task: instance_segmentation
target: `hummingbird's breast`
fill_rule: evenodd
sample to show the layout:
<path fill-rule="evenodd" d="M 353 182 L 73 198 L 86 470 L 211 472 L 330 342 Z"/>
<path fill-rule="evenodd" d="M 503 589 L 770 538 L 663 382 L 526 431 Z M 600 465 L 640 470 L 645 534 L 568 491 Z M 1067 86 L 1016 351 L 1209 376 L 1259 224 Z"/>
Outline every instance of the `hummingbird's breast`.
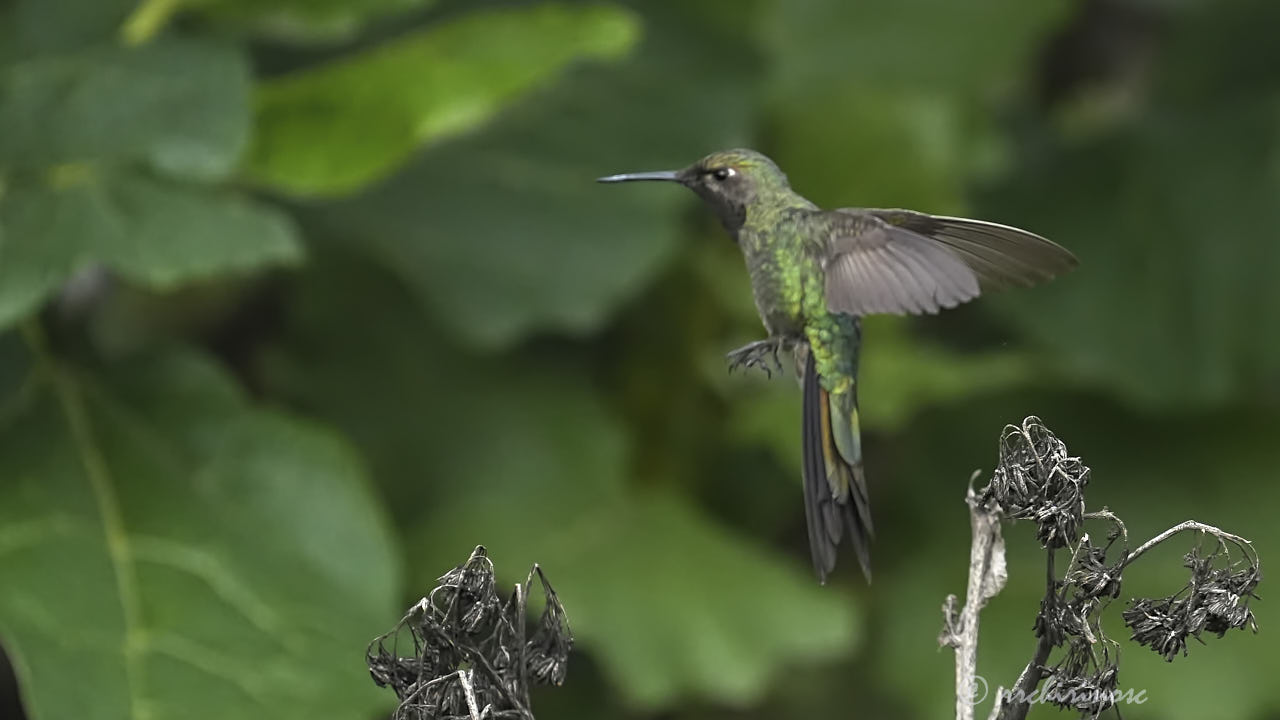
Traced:
<path fill-rule="evenodd" d="M 803 312 L 805 259 L 797 239 L 770 228 L 743 228 L 739 234 L 739 241 L 746 264 L 758 313 L 770 336 L 795 336 L 801 334 L 804 328 Z"/>

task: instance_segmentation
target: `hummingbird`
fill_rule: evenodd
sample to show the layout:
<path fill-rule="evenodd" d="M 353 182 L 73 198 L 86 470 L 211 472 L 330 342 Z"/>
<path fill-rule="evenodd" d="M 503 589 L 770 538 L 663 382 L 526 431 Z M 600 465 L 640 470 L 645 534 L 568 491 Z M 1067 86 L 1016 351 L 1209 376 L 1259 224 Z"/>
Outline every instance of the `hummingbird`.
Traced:
<path fill-rule="evenodd" d="M 747 148 L 715 152 L 681 170 L 621 174 L 598 178 L 601 183 L 644 181 L 674 182 L 690 189 L 711 207 L 744 256 L 756 307 L 768 336 L 727 353 L 730 368 L 782 369 L 779 352 L 791 352 L 802 390 L 802 477 L 808 537 L 815 572 L 823 585 L 835 567 L 838 547 L 847 534 L 868 583 L 873 527 L 860 436 L 856 379 L 861 348 L 861 317 L 872 314 L 931 314 L 973 299 L 988 290 L 1037 284 L 1077 266 L 1077 259 L 1064 248 L 1034 233 L 995 223 L 899 209 L 844 208 L 824 210 L 792 190 L 784 172 L 767 156 Z"/>

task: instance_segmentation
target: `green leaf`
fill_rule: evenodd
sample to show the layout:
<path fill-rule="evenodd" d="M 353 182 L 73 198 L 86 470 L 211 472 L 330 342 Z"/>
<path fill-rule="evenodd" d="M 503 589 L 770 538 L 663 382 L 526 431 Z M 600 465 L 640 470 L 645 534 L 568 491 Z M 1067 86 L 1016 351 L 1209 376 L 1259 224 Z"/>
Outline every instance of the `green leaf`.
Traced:
<path fill-rule="evenodd" d="M 251 270 L 263 265 L 296 262 L 302 251 L 289 218 L 279 212 L 234 194 L 170 183 L 142 174 L 123 172 L 99 175 L 92 166 L 64 166 L 50 176 L 45 185 L 15 186 L 0 193 L 0 327 L 24 317 L 74 273 L 95 263 L 102 263 L 131 280 L 152 288 L 170 289 L 183 282 L 220 273 Z"/>
<path fill-rule="evenodd" d="M 1280 397 L 1280 336 L 1262 329 L 1280 325 L 1280 244 L 1271 241 L 1279 227 L 1280 155 L 1280 84 L 1239 86 L 1258 67 L 1266 67 L 1277 48 L 1266 40 L 1267 17 L 1280 18 L 1276 4 L 1243 0 L 1229 13 L 1204 5 L 1177 17 L 1163 51 L 1152 60 L 1153 95 L 1127 124 L 1082 138 L 1032 137 L 1020 153 L 1020 167 L 986 197 L 993 213 L 1053 238 L 1080 256 L 1080 269 L 1042 289 L 1000 303 L 1025 332 L 1053 351 L 1071 375 L 1148 409 L 1206 409 L 1236 403 L 1256 403 Z M 1194 62 L 1192 58 L 1214 58 L 1212 63 Z"/>
<path fill-rule="evenodd" d="M 330 42 L 350 38 L 367 22 L 378 17 L 432 5 L 434 0 L 176 0 L 195 7 L 215 20 L 249 25 L 260 34 L 288 41 L 321 41 Z M 175 0 L 152 0 L 161 3 Z"/>
<path fill-rule="evenodd" d="M 696 198 L 676 186 L 613 187 L 594 184 L 596 176 L 629 170 L 684 166 L 714 148 L 741 144 L 754 117 L 751 79 L 756 75 L 752 50 L 716 28 L 690 23 L 683 13 L 686 5 L 645 4 L 646 42 L 638 54 L 615 67 L 581 67 L 557 86 L 510 109 L 488 129 L 434 148 L 394 179 L 356 198 L 316 211 L 314 223 L 327 234 L 379 259 L 398 274 L 440 321 L 476 347 L 502 347 L 542 330 L 584 334 L 598 329 L 620 305 L 633 298 L 672 257 Z"/>
<path fill-rule="evenodd" d="M 550 504 L 570 491 L 565 479 L 523 477 L 515 482 L 535 484 L 536 489 L 510 497 L 493 492 L 476 494 L 463 503 L 439 507 L 423 519 L 415 544 L 419 547 L 446 548 L 456 555 L 460 537 L 483 537 L 494 556 L 515 567 L 536 560 L 543 562 L 569 614 L 573 631 L 629 704 L 649 710 L 672 707 L 684 698 L 696 697 L 737 706 L 757 704 L 789 665 L 833 659 L 848 654 L 855 645 L 855 603 L 834 588 L 820 588 L 807 571 L 718 524 L 677 493 L 631 493 L 613 502 L 582 503 L 583 509 L 568 511 Z M 519 514 L 502 512 L 500 503 L 522 509 Z M 430 564 L 421 568 L 423 583 L 429 578 Z"/>
<path fill-rule="evenodd" d="M 226 46 L 188 40 L 164 40 L 134 49 L 107 46 L 21 62 L 0 70 L 0 173 L 34 172 L 69 163 L 117 164 L 144 163 L 163 173 L 187 179 L 211 180 L 224 177 L 236 166 L 247 141 L 249 69 L 243 53 Z"/>
<path fill-rule="evenodd" d="M 960 352 L 934 342 L 911 337 L 908 322 L 900 318 L 878 317 L 866 321 L 863 337 L 866 349 L 859 376 L 865 383 L 859 391 L 866 426 L 878 431 L 901 430 L 919 411 L 991 393 L 1034 385 L 1036 366 L 1028 352 L 1007 348 L 994 348 L 977 353 Z"/>
<path fill-rule="evenodd" d="M 544 566 L 566 606 L 581 649 L 597 660 L 625 701 L 649 707 L 669 707 L 687 696 L 745 703 L 760 697 L 785 667 L 848 653 L 855 637 L 855 604 L 835 587 L 822 588 L 811 578 L 806 555 L 784 558 L 706 515 L 676 489 L 652 489 L 658 478 L 641 478 L 647 490 L 635 487 L 631 444 L 623 424 L 572 358 L 527 351 L 504 359 L 478 358 L 453 349 L 424 321 L 402 287 L 354 262 L 322 256 L 306 273 L 292 338 L 269 363 L 269 384 L 347 430 L 368 454 L 410 538 L 419 585 L 424 585 L 476 544 L 484 544 L 502 567 L 514 573 L 536 560 Z M 341 280 L 346 291 L 340 296 L 328 290 Z M 367 322 L 376 307 L 378 322 Z"/>
<path fill-rule="evenodd" d="M 112 41 L 131 9 L 137 4 L 137 0 L 8 0 L 0 3 L 0 66 L 15 60 L 50 53 L 61 53 L 79 49 L 87 45 Z"/>
<path fill-rule="evenodd" d="M 963 185 L 982 155 L 985 128 L 968 123 L 964 106 L 952 98 L 898 90 L 888 92 L 868 89 L 839 93 L 823 93 L 823 98 L 804 103 L 785 102 L 776 109 L 777 127 L 774 150 L 778 162 L 785 167 L 796 189 L 823 207 L 909 207 L 926 209 L 937 214 L 958 214 L 964 210 Z"/>
<path fill-rule="evenodd" d="M 250 406 L 230 379 L 198 355 L 171 352 L 98 378 L 43 358 L 36 361 L 34 386 L 17 412 L 6 413 L 0 435 L 0 556 L 0 637 L 16 667 L 28 713 L 33 720 L 70 718 L 235 717 L 313 718 L 370 716 L 387 704 L 363 673 L 360 649 L 395 617 L 399 585 L 396 547 L 357 459 L 339 439 L 315 425 Z"/>
<path fill-rule="evenodd" d="M 1271 103 L 1201 110 L 1153 117 L 1142 130 L 1124 130 L 1084 144 L 1054 143 L 989 197 L 988 206 L 1002 217 L 1055 239 L 1081 257 L 1081 269 L 1043 288 L 996 300 L 1026 333 L 1053 351 L 1066 370 L 1078 380 L 1103 387 L 1122 399 L 1150 408 L 1204 408 L 1277 397 L 1273 379 L 1280 370 L 1280 337 L 1258 329 L 1280 325 L 1280 286 L 1272 280 L 1280 271 L 1280 245 L 1266 240 L 1280 224 L 1280 206 L 1273 202 L 1280 180 L 1273 157 L 1280 150 L 1279 115 Z"/>
<path fill-rule="evenodd" d="M 584 58 L 615 59 L 630 50 L 638 35 L 638 24 L 632 14 L 611 6 L 575 7 L 549 3 L 521 9 L 512 8 L 472 13 L 456 21 L 412 33 L 355 56 L 266 82 L 258 92 L 255 142 L 248 161 L 248 173 L 259 182 L 296 194 L 325 194 L 349 192 L 391 173 L 417 148 L 477 127 L 513 98 L 554 78 L 567 64 Z"/>
<path fill-rule="evenodd" d="M 1039 45 L 1072 6 L 1063 0 L 1028 3 L 1017 0 L 981 0 L 959 4 L 945 0 L 872 0 L 855 4 L 838 0 L 797 0 L 772 4 L 774 10 L 762 23 L 762 35 L 776 58 L 773 87 L 780 96 L 789 97 L 814 91 L 840 92 L 843 88 L 924 89 L 969 97 L 990 89 L 1005 90 L 1029 64 Z M 964 31 L 981 26 L 982 32 Z"/>
<path fill-rule="evenodd" d="M 986 175 L 1008 161 L 999 131 L 997 102 L 1029 82 L 1035 54 L 1070 6 L 1061 0 L 1027 3 L 1016 0 L 983 0 L 958 4 L 944 0 L 881 0 L 853 3 L 836 0 L 801 0 L 775 3 L 762 32 L 774 58 L 769 84 L 775 156 L 799 190 L 823 207 L 909 207 L 941 214 L 964 214 L 967 185 L 973 177 Z M 964 32 L 961 28 L 983 26 L 982 33 Z"/>
<path fill-rule="evenodd" d="M 243 54 L 226 47 L 191 41 L 165 40 L 137 49 L 105 47 L 20 62 L 0 72 L 0 327 L 28 314 L 73 273 L 99 262 L 132 280 L 157 289 L 169 289 L 188 280 L 297 260 L 302 253 L 291 223 L 283 214 L 234 194 L 193 184 L 223 178 L 236 164 L 246 139 L 248 70 Z"/>

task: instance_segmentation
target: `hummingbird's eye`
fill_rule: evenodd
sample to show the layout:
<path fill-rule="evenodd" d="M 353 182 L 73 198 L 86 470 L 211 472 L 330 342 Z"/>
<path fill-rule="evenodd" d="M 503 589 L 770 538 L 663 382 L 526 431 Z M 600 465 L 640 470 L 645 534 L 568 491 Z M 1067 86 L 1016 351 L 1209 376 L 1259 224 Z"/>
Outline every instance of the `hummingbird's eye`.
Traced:
<path fill-rule="evenodd" d="M 725 167 L 714 170 L 712 174 L 716 180 L 723 181 L 728 179 L 736 175 L 736 171 L 730 167 Z"/>

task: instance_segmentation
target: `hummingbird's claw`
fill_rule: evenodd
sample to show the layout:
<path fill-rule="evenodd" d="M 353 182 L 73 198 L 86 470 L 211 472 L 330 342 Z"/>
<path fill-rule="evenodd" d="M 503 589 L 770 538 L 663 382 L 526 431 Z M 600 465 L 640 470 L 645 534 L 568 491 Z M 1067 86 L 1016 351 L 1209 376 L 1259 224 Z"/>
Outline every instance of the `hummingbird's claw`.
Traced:
<path fill-rule="evenodd" d="M 739 367 L 761 369 L 770 380 L 774 371 L 781 373 L 783 368 L 779 355 L 781 343 L 778 339 L 771 338 L 766 340 L 756 341 L 727 353 L 730 374 Z M 768 361 L 772 358 L 772 368 Z"/>

